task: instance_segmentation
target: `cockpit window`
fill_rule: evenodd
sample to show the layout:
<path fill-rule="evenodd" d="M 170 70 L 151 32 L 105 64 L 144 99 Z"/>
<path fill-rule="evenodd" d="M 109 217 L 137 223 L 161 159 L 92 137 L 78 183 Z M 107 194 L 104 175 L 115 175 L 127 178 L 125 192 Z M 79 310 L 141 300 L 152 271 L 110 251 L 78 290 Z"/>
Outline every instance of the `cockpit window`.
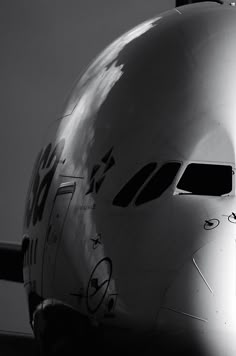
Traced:
<path fill-rule="evenodd" d="M 152 200 L 156 199 L 161 196 L 162 193 L 170 186 L 174 179 L 181 165 L 181 163 L 177 162 L 168 162 L 161 167 L 152 177 L 142 190 L 140 194 L 138 196 L 135 201 L 135 205 L 137 206 L 145 203 Z"/>
<path fill-rule="evenodd" d="M 113 205 L 119 206 L 122 207 L 127 207 L 131 202 L 134 198 L 137 193 L 144 184 L 151 174 L 153 173 L 157 166 L 157 163 L 150 163 L 146 165 L 141 169 L 130 179 L 116 196 L 113 200 Z"/>
<path fill-rule="evenodd" d="M 219 196 L 227 194 L 231 192 L 232 188 L 232 173 L 233 175 L 232 167 L 228 165 L 202 164 L 194 163 L 190 163 L 187 167 L 177 186 L 178 189 L 182 191 L 178 194 L 187 194 L 204 195 Z"/>

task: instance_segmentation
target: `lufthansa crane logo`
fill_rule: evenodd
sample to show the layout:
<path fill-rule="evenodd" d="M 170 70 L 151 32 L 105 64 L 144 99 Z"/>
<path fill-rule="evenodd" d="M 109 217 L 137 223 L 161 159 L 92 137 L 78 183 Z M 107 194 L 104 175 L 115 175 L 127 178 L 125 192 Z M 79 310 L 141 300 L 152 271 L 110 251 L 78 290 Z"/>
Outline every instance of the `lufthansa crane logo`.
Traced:
<path fill-rule="evenodd" d="M 110 258 L 106 257 L 97 263 L 92 272 L 88 283 L 86 296 L 87 306 L 90 313 L 95 313 L 99 308 L 103 302 L 108 290 L 110 284 L 112 273 L 112 262 Z"/>

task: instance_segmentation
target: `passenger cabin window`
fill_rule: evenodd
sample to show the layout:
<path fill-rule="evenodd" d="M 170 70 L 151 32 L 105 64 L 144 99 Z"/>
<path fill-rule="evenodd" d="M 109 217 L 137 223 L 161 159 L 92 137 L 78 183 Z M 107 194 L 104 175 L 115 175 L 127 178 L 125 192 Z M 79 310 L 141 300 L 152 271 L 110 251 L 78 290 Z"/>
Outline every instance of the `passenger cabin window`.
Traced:
<path fill-rule="evenodd" d="M 207 195 L 214 196 L 220 196 L 228 194 L 232 191 L 232 177 L 233 171 L 230 165 L 201 164 L 195 163 L 190 163 L 187 167 L 177 186 L 178 189 L 182 191 L 178 193 L 181 194 Z"/>
<path fill-rule="evenodd" d="M 142 190 L 141 192 L 138 196 L 135 201 L 135 205 L 137 206 L 146 203 L 155 199 L 159 198 L 162 194 L 172 183 L 181 165 L 181 163 L 177 162 L 168 162 L 161 167 L 152 177 Z"/>

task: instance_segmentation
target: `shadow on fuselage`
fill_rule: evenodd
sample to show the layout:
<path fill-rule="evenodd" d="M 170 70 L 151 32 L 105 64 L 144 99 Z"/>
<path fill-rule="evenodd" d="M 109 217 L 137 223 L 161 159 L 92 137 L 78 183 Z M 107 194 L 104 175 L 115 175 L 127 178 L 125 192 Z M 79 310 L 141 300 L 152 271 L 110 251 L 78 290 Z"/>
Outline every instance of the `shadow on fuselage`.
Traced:
<path fill-rule="evenodd" d="M 160 334 L 146 335 L 132 332 L 128 329 L 123 329 L 108 327 L 101 327 L 91 326 L 86 318 L 74 311 L 69 310 L 62 305 L 57 307 L 49 307 L 37 315 L 35 322 L 35 328 L 40 325 L 42 329 L 35 332 L 43 355 L 48 356 L 72 356 L 83 354 L 91 354 L 113 355 L 117 356 L 122 354 L 127 355 L 158 355 L 163 356 L 176 355 L 207 356 L 199 346 L 199 344 L 190 336 L 179 334 L 178 329 L 174 336 L 164 332 Z"/>

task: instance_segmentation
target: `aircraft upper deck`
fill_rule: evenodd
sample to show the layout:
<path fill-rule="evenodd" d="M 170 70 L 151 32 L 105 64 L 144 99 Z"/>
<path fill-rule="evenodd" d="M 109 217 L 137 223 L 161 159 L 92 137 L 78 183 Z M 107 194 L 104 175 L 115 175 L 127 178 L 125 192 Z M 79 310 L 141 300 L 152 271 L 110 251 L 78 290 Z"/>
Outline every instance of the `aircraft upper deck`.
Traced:
<path fill-rule="evenodd" d="M 235 99 L 236 85 L 236 49 L 235 45 L 236 25 L 236 14 L 234 6 L 223 6 L 213 2 L 209 2 L 177 8 L 145 22 L 120 37 L 104 50 L 91 64 L 74 87 L 59 127 L 58 140 L 67 137 L 64 150 L 71 158 L 72 166 L 78 168 L 82 164 L 97 160 L 97 145 L 108 147 L 115 147 L 118 156 L 130 157 L 131 162 L 136 156 L 144 157 L 142 147 L 145 147 L 145 154 L 149 153 L 149 159 L 176 160 L 187 161 L 226 162 L 235 165 L 236 127 L 235 119 L 236 105 Z M 134 145 L 135 149 L 130 148 L 130 140 L 141 145 Z M 77 152 L 82 152 L 79 159 Z"/>

